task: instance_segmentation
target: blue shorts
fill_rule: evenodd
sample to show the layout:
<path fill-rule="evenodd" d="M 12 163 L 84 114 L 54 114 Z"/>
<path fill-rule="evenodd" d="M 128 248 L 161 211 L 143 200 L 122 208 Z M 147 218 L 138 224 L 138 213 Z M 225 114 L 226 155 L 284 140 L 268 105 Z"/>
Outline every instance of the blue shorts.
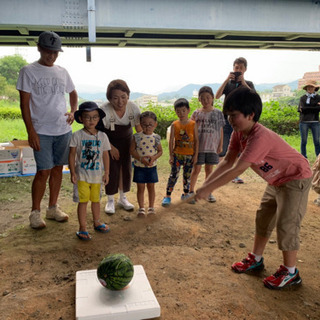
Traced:
<path fill-rule="evenodd" d="M 72 133 L 71 131 L 63 135 L 58 136 L 38 135 L 40 140 L 40 151 L 34 151 L 34 155 L 37 167 L 37 171 L 44 170 L 49 170 L 57 166 L 62 166 L 68 164 L 69 149 L 69 145 L 71 138 Z"/>
<path fill-rule="evenodd" d="M 215 153 L 198 153 L 198 157 L 196 165 L 201 165 L 205 164 L 214 165 L 219 163 L 219 155 Z"/>
<path fill-rule="evenodd" d="M 151 167 L 142 167 L 134 166 L 134 169 L 133 182 L 140 183 L 154 183 L 158 182 L 157 166 Z"/>

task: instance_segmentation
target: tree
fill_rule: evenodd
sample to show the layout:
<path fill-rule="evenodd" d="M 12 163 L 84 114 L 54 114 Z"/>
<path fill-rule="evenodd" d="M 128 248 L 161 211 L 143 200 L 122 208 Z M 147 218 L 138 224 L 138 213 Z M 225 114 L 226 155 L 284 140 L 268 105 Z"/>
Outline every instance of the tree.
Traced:
<path fill-rule="evenodd" d="M 5 89 L 7 85 L 7 83 L 6 78 L 0 75 L 0 96 L 4 96 Z"/>
<path fill-rule="evenodd" d="M 6 96 L 8 100 L 15 102 L 19 100 L 19 93 L 15 86 L 13 85 L 7 85 L 5 88 L 5 96 Z"/>
<path fill-rule="evenodd" d="M 11 85 L 16 85 L 20 69 L 24 66 L 28 64 L 26 60 L 20 55 L 15 54 L 17 55 L 7 56 L 6 56 L 0 59 L 0 75 L 5 78 L 8 84 Z"/>

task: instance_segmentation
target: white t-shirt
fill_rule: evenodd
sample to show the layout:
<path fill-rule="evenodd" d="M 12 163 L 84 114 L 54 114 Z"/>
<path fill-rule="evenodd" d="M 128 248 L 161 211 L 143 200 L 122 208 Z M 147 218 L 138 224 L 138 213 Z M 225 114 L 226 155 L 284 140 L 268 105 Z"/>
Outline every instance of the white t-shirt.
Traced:
<path fill-rule="evenodd" d="M 82 129 L 73 133 L 71 138 L 70 147 L 76 147 L 76 168 L 77 179 L 80 181 L 85 181 L 89 183 L 102 183 L 102 176 L 104 171 L 103 160 L 102 156 L 104 151 L 110 150 L 110 145 L 109 140 L 106 134 L 100 131 L 94 136 L 89 134 L 83 129 Z"/>
<path fill-rule="evenodd" d="M 32 123 L 36 132 L 39 134 L 54 136 L 62 135 L 72 130 L 71 127 L 66 121 L 68 117 L 64 115 L 67 111 L 65 93 L 69 93 L 73 91 L 75 87 L 67 70 L 62 67 L 55 65 L 51 67 L 44 66 L 37 62 L 35 62 L 23 67 L 20 71 L 16 88 L 18 90 L 30 93 L 30 108 Z"/>
<path fill-rule="evenodd" d="M 111 103 L 109 102 L 104 103 L 100 108 L 106 113 L 106 117 L 103 118 L 103 123 L 106 129 L 110 129 L 112 121 L 114 124 L 119 125 L 125 126 L 129 124 L 131 122 L 132 127 L 140 124 L 140 113 L 141 113 L 139 108 L 136 104 L 131 101 L 128 101 L 126 108 L 125 115 L 121 118 L 117 115 Z"/>

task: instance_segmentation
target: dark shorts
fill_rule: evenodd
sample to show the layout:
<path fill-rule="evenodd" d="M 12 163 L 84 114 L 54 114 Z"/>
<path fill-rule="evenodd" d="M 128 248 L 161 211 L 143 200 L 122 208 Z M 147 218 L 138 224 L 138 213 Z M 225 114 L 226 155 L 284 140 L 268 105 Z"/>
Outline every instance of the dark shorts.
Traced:
<path fill-rule="evenodd" d="M 134 169 L 133 182 L 138 183 L 154 183 L 158 182 L 158 180 L 157 167 L 155 166 L 150 168 L 146 168 L 135 166 L 134 165 Z"/>
<path fill-rule="evenodd" d="M 197 163 L 195 164 L 200 165 L 206 164 L 213 165 L 220 163 L 219 162 L 219 155 L 215 153 L 199 153 L 198 156 Z"/>

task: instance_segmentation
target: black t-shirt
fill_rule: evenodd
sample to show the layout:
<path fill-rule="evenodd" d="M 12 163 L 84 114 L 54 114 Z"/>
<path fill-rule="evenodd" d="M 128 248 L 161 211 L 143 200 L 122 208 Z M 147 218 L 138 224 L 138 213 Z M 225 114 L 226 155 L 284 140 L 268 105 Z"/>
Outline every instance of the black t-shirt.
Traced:
<path fill-rule="evenodd" d="M 226 99 L 227 97 L 231 92 L 237 88 L 242 86 L 241 82 L 237 82 L 237 83 L 230 81 L 226 84 L 226 85 L 223 91 L 223 93 L 225 96 Z M 253 83 L 250 81 L 245 80 L 246 83 L 250 88 L 255 90 Z M 224 117 L 226 121 L 226 125 L 230 124 L 229 123 L 228 120 L 228 116 L 226 115 L 224 115 Z"/>

